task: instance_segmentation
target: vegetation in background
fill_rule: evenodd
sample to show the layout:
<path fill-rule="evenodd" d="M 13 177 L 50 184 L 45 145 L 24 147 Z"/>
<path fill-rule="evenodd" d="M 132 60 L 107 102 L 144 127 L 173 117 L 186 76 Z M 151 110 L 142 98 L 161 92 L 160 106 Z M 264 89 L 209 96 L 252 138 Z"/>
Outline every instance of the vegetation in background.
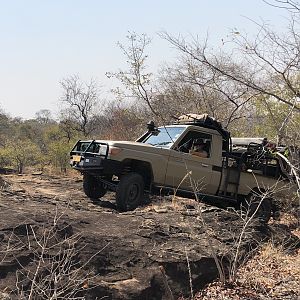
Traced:
<path fill-rule="evenodd" d="M 128 67 L 114 72 L 108 72 L 107 76 L 119 80 L 120 86 L 113 91 L 117 100 L 109 102 L 100 97 L 99 83 L 92 79 L 88 82 L 82 81 L 78 75 L 72 75 L 61 80 L 60 114 L 54 118 L 46 108 L 36 113 L 36 118 L 29 120 L 23 120 L 19 118 L 12 118 L 4 112 L 0 112 L 0 166 L 16 168 L 21 173 L 28 165 L 38 168 L 53 167 L 64 172 L 68 165 L 68 152 L 77 139 L 93 138 L 108 139 L 135 140 L 143 131 L 147 122 L 152 119 L 159 124 L 166 124 L 173 121 L 175 117 L 185 113 L 207 113 L 223 123 L 223 126 L 231 131 L 233 136 L 255 136 L 266 137 L 280 144 L 298 146 L 300 127 L 300 88 L 298 79 L 300 75 L 300 47 L 298 31 L 300 23 L 300 7 L 298 2 L 272 0 L 268 4 L 290 11 L 290 19 L 284 33 L 278 33 L 264 23 L 257 23 L 257 35 L 252 39 L 236 30 L 232 34 L 223 49 L 215 49 L 209 45 L 208 39 L 202 42 L 192 37 L 172 36 L 165 31 L 159 35 L 178 50 L 178 59 L 176 63 L 166 62 L 156 75 L 148 71 L 148 49 L 151 39 L 145 34 L 129 33 L 124 43 L 118 43 Z"/>

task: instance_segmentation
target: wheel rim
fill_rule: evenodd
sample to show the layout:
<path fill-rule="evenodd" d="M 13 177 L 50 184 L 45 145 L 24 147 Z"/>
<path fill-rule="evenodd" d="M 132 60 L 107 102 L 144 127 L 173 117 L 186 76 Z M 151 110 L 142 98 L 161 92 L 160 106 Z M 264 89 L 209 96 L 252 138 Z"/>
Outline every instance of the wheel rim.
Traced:
<path fill-rule="evenodd" d="M 138 197 L 139 193 L 139 186 L 137 184 L 133 184 L 129 187 L 128 194 L 128 202 L 130 203 L 135 202 Z"/>

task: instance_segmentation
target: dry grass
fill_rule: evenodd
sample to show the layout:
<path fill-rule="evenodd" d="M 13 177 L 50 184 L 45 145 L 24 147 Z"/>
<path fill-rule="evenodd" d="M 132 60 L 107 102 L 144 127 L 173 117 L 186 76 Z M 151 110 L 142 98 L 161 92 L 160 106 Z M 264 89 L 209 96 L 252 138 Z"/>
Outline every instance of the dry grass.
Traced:
<path fill-rule="evenodd" d="M 262 300 L 273 299 L 300 300 L 300 249 L 294 249 L 288 248 L 281 244 L 276 244 L 269 242 L 261 247 L 259 251 L 242 267 L 238 270 L 236 281 L 232 283 L 223 284 L 220 282 L 215 282 L 210 284 L 203 290 L 195 296 L 194 300 Z M 289 227 L 294 235 L 300 238 L 299 220 L 295 216 L 286 214 L 279 222 Z"/>
<path fill-rule="evenodd" d="M 146 212 L 151 211 L 159 212 L 176 211 L 186 212 L 189 209 L 198 209 L 205 206 L 203 203 L 200 203 L 195 200 L 191 199 L 189 199 L 177 196 L 152 196 L 151 199 L 151 203 L 145 207 L 141 208 Z"/>
<path fill-rule="evenodd" d="M 299 211 L 297 207 L 297 211 L 295 208 L 293 213 L 286 213 L 282 214 L 281 218 L 279 223 L 287 226 L 292 232 L 292 233 L 296 235 L 300 238 L 297 234 L 297 231 L 299 234 L 300 224 L 300 214 L 298 217 Z"/>
<path fill-rule="evenodd" d="M 281 249 L 270 244 L 267 244 L 242 268 L 239 271 L 237 275 L 237 281 L 233 283 L 223 285 L 221 282 L 215 282 L 210 284 L 202 291 L 195 296 L 194 300 L 241 300 L 276 299 L 280 300 L 284 299 L 295 300 L 300 300 L 300 254 L 299 250 L 290 255 Z"/>
<path fill-rule="evenodd" d="M 262 247 L 262 248 L 257 255 L 242 268 L 239 270 L 238 279 L 242 285 L 253 289 L 259 294 L 269 297 L 269 299 L 284 299 L 288 294 L 291 299 L 297 299 L 297 296 L 300 296 L 300 253 L 299 249 L 293 253 L 289 253 L 284 249 L 279 246 L 275 246 L 270 243 Z"/>

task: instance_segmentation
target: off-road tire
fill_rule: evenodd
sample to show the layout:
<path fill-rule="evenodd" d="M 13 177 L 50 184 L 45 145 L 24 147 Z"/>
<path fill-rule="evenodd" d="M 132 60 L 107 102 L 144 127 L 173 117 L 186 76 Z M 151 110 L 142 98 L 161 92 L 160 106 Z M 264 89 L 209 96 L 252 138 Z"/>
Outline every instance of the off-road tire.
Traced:
<path fill-rule="evenodd" d="M 102 197 L 106 194 L 107 190 L 106 190 L 101 182 L 97 181 L 97 179 L 93 176 L 88 174 L 84 174 L 83 177 L 83 188 L 85 195 L 92 199 L 97 199 Z"/>
<path fill-rule="evenodd" d="M 133 210 L 139 206 L 142 202 L 144 195 L 144 179 L 140 174 L 136 173 L 129 173 L 122 176 L 118 185 L 116 192 L 116 201 L 117 207 L 119 211 L 124 211 Z"/>
<path fill-rule="evenodd" d="M 252 217 L 254 213 L 255 213 L 254 219 L 255 218 L 256 218 L 262 223 L 267 223 L 270 219 L 272 215 L 272 199 L 268 198 L 261 200 L 261 196 L 251 193 L 244 199 L 246 200 L 242 202 L 242 209 L 246 212 L 248 217 Z"/>

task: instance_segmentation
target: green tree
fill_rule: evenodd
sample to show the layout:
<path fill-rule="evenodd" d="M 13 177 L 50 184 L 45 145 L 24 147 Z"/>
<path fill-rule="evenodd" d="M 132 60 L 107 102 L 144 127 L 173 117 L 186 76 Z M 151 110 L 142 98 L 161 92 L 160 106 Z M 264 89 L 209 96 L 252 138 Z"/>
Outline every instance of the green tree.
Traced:
<path fill-rule="evenodd" d="M 12 141 L 8 141 L 5 147 L 0 150 L 0 157 L 6 160 L 6 164 L 9 164 L 17 169 L 18 173 L 22 174 L 26 166 L 33 166 L 37 165 L 40 161 L 42 156 L 41 152 L 38 146 L 28 139 L 21 140 L 17 139 Z"/>
<path fill-rule="evenodd" d="M 0 109 L 0 147 L 3 147 L 5 144 L 5 142 L 9 136 L 11 136 L 14 134 L 13 129 L 13 125 L 11 121 L 11 118 L 4 112 Z"/>
<path fill-rule="evenodd" d="M 65 133 L 61 128 L 61 124 L 53 123 L 45 128 L 44 133 L 44 139 L 46 143 L 47 147 L 47 157 L 50 164 L 55 168 L 59 168 L 61 172 L 66 172 L 67 167 L 69 163 L 69 153 L 71 148 L 75 143 L 75 139 L 66 138 Z"/>
<path fill-rule="evenodd" d="M 64 140 L 57 140 L 59 141 L 54 141 L 49 144 L 49 157 L 53 166 L 60 169 L 60 171 L 66 173 L 67 168 L 69 163 L 69 156 L 70 148 L 72 147 L 72 143 L 69 142 L 69 143 Z"/>

